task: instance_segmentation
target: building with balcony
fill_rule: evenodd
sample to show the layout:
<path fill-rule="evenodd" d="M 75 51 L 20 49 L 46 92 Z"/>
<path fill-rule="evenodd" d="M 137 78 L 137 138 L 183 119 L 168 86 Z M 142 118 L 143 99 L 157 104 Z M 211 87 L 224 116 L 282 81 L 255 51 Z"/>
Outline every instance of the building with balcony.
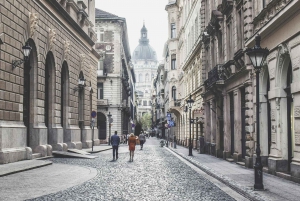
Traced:
<path fill-rule="evenodd" d="M 102 10 L 96 8 L 95 15 L 95 31 L 97 35 L 97 41 L 95 45 L 95 49 L 100 55 L 100 59 L 98 60 L 97 81 L 97 119 L 98 137 L 102 143 L 107 142 L 109 135 L 109 127 L 111 127 L 111 133 L 117 131 L 119 135 L 131 133 L 132 129 L 131 125 L 135 119 L 134 94 L 135 76 L 133 67 L 130 62 L 131 58 L 128 37 L 126 19 Z M 109 112 L 112 116 L 111 124 L 109 121 Z"/>
<path fill-rule="evenodd" d="M 96 110 L 96 93 L 97 79 L 96 72 L 99 55 L 93 48 L 96 38 L 94 30 L 95 18 L 94 14 L 95 6 L 95 1 L 38 0 L 34 1 L 1 1 L 0 36 L 1 34 L 0 68 L 0 164 L 52 155 L 52 150 L 66 151 L 69 147 L 78 149 L 92 147 L 92 135 L 90 124 L 92 111 Z M 24 49 L 31 50 L 28 55 L 22 55 Z"/>
<path fill-rule="evenodd" d="M 150 46 L 148 36 L 148 31 L 144 23 L 142 28 L 140 33 L 141 33 L 139 41 L 139 45 L 135 48 L 132 54 L 132 62 L 134 69 L 136 80 L 136 84 L 135 89 L 137 93 L 138 108 L 137 111 L 138 117 L 140 117 L 144 114 L 147 113 L 151 114 L 151 105 L 152 107 L 151 96 L 152 96 L 151 92 L 153 80 L 156 73 L 157 68 L 158 64 L 157 57 L 155 50 Z"/>
<path fill-rule="evenodd" d="M 253 9 L 248 11 L 253 13 L 249 18 L 245 18 L 245 22 L 249 27 L 245 33 L 245 47 L 253 47 L 255 43 L 255 37 L 258 33 L 261 37 L 261 47 L 268 48 L 270 52 L 262 69 L 260 75 L 260 85 L 259 89 L 260 105 L 260 137 L 261 153 L 266 171 L 275 175 L 283 175 L 291 180 L 298 182 L 300 181 L 300 90 L 300 68 L 300 57 L 299 53 L 300 47 L 300 16 L 299 12 L 300 4 L 299 0 L 266 0 L 259 2 L 247 2 L 246 6 Z M 254 141 L 256 141 L 255 118 L 256 115 L 254 110 L 253 113 L 246 113 L 246 119 L 253 120 L 246 125 L 246 131 Z M 252 84 L 253 90 L 249 93 L 246 89 L 246 100 L 251 98 L 251 103 L 246 105 L 246 107 L 255 107 L 256 103 L 254 97 L 258 95 L 251 93 L 255 91 L 255 76 L 252 77 Z M 246 61 L 246 69 L 252 69 L 252 66 Z"/>

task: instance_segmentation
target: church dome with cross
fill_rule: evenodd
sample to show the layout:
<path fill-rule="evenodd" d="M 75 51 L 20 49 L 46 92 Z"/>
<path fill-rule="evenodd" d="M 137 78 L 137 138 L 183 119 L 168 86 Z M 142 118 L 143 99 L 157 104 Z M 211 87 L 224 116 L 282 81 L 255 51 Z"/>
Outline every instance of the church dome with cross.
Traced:
<path fill-rule="evenodd" d="M 149 45 L 149 41 L 147 33 L 148 32 L 146 26 L 145 28 L 145 24 L 143 24 L 143 26 L 141 30 L 141 36 L 139 40 L 139 44 L 135 49 L 133 52 L 132 56 L 132 60 L 144 60 L 155 61 L 157 60 L 157 56 L 156 53 L 153 48 Z"/>

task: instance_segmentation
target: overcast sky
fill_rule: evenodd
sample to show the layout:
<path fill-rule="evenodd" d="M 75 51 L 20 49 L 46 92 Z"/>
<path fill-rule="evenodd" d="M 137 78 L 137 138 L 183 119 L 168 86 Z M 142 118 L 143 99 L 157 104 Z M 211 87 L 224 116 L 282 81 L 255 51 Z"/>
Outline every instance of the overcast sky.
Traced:
<path fill-rule="evenodd" d="M 148 31 L 148 37 L 151 45 L 156 52 L 159 60 L 161 61 L 164 44 L 167 39 L 168 26 L 167 28 L 168 17 L 167 12 L 164 10 L 169 0 L 95 0 L 96 4 L 96 8 L 98 8 L 105 11 L 116 15 L 120 17 L 126 18 L 128 33 L 131 55 L 134 50 L 138 44 L 138 41 L 140 37 L 140 31 L 143 25 L 143 21 L 145 21 L 145 25 Z"/>

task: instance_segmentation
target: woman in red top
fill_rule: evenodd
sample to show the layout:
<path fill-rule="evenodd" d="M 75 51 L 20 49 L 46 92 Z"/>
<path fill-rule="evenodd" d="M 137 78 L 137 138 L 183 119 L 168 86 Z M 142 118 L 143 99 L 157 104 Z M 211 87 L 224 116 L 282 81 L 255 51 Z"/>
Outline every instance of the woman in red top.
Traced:
<path fill-rule="evenodd" d="M 136 144 L 136 138 L 133 133 L 131 133 L 129 138 L 128 141 L 129 148 L 130 154 L 130 161 L 133 162 L 133 158 Z"/>

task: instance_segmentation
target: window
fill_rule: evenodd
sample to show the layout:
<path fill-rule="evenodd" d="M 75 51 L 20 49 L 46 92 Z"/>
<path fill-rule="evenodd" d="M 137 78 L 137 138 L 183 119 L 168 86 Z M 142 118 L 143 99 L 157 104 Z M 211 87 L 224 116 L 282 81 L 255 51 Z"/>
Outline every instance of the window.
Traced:
<path fill-rule="evenodd" d="M 143 33 L 142 36 L 144 38 L 146 38 L 146 33 Z"/>
<path fill-rule="evenodd" d="M 98 70 L 103 70 L 103 60 L 99 60 L 98 65 Z"/>
<path fill-rule="evenodd" d="M 103 99 L 103 83 L 98 83 L 97 86 L 97 99 Z"/>
<path fill-rule="evenodd" d="M 266 6 L 266 0 L 262 0 L 262 5 L 264 9 Z"/>
<path fill-rule="evenodd" d="M 171 23 L 171 38 L 176 38 L 176 27 L 175 23 Z"/>
<path fill-rule="evenodd" d="M 149 82 L 149 74 L 146 74 L 145 78 L 146 82 Z"/>
<path fill-rule="evenodd" d="M 198 36 L 198 16 L 196 16 L 195 23 L 195 37 L 197 40 Z"/>
<path fill-rule="evenodd" d="M 242 47 L 243 41 L 242 41 L 243 39 L 243 31 L 244 33 L 243 26 L 244 26 L 243 23 L 242 10 L 241 8 L 238 12 L 237 19 L 237 34 L 238 48 L 240 49 L 244 47 Z"/>
<path fill-rule="evenodd" d="M 176 55 L 174 54 L 172 55 L 171 56 L 171 70 L 175 70 L 176 68 Z"/>
<path fill-rule="evenodd" d="M 145 99 L 143 102 L 143 106 L 147 106 L 147 101 Z"/>
<path fill-rule="evenodd" d="M 176 87 L 174 85 L 172 88 L 172 96 L 173 100 L 176 100 Z"/>
<path fill-rule="evenodd" d="M 232 26 L 230 21 L 227 25 L 227 42 L 226 40 L 227 44 L 227 49 L 226 47 L 227 51 L 226 49 L 227 55 L 227 60 L 230 60 L 232 57 L 232 34 L 231 36 L 232 32 Z"/>
<path fill-rule="evenodd" d="M 143 82 L 143 75 L 141 74 L 139 74 L 139 82 Z"/>

